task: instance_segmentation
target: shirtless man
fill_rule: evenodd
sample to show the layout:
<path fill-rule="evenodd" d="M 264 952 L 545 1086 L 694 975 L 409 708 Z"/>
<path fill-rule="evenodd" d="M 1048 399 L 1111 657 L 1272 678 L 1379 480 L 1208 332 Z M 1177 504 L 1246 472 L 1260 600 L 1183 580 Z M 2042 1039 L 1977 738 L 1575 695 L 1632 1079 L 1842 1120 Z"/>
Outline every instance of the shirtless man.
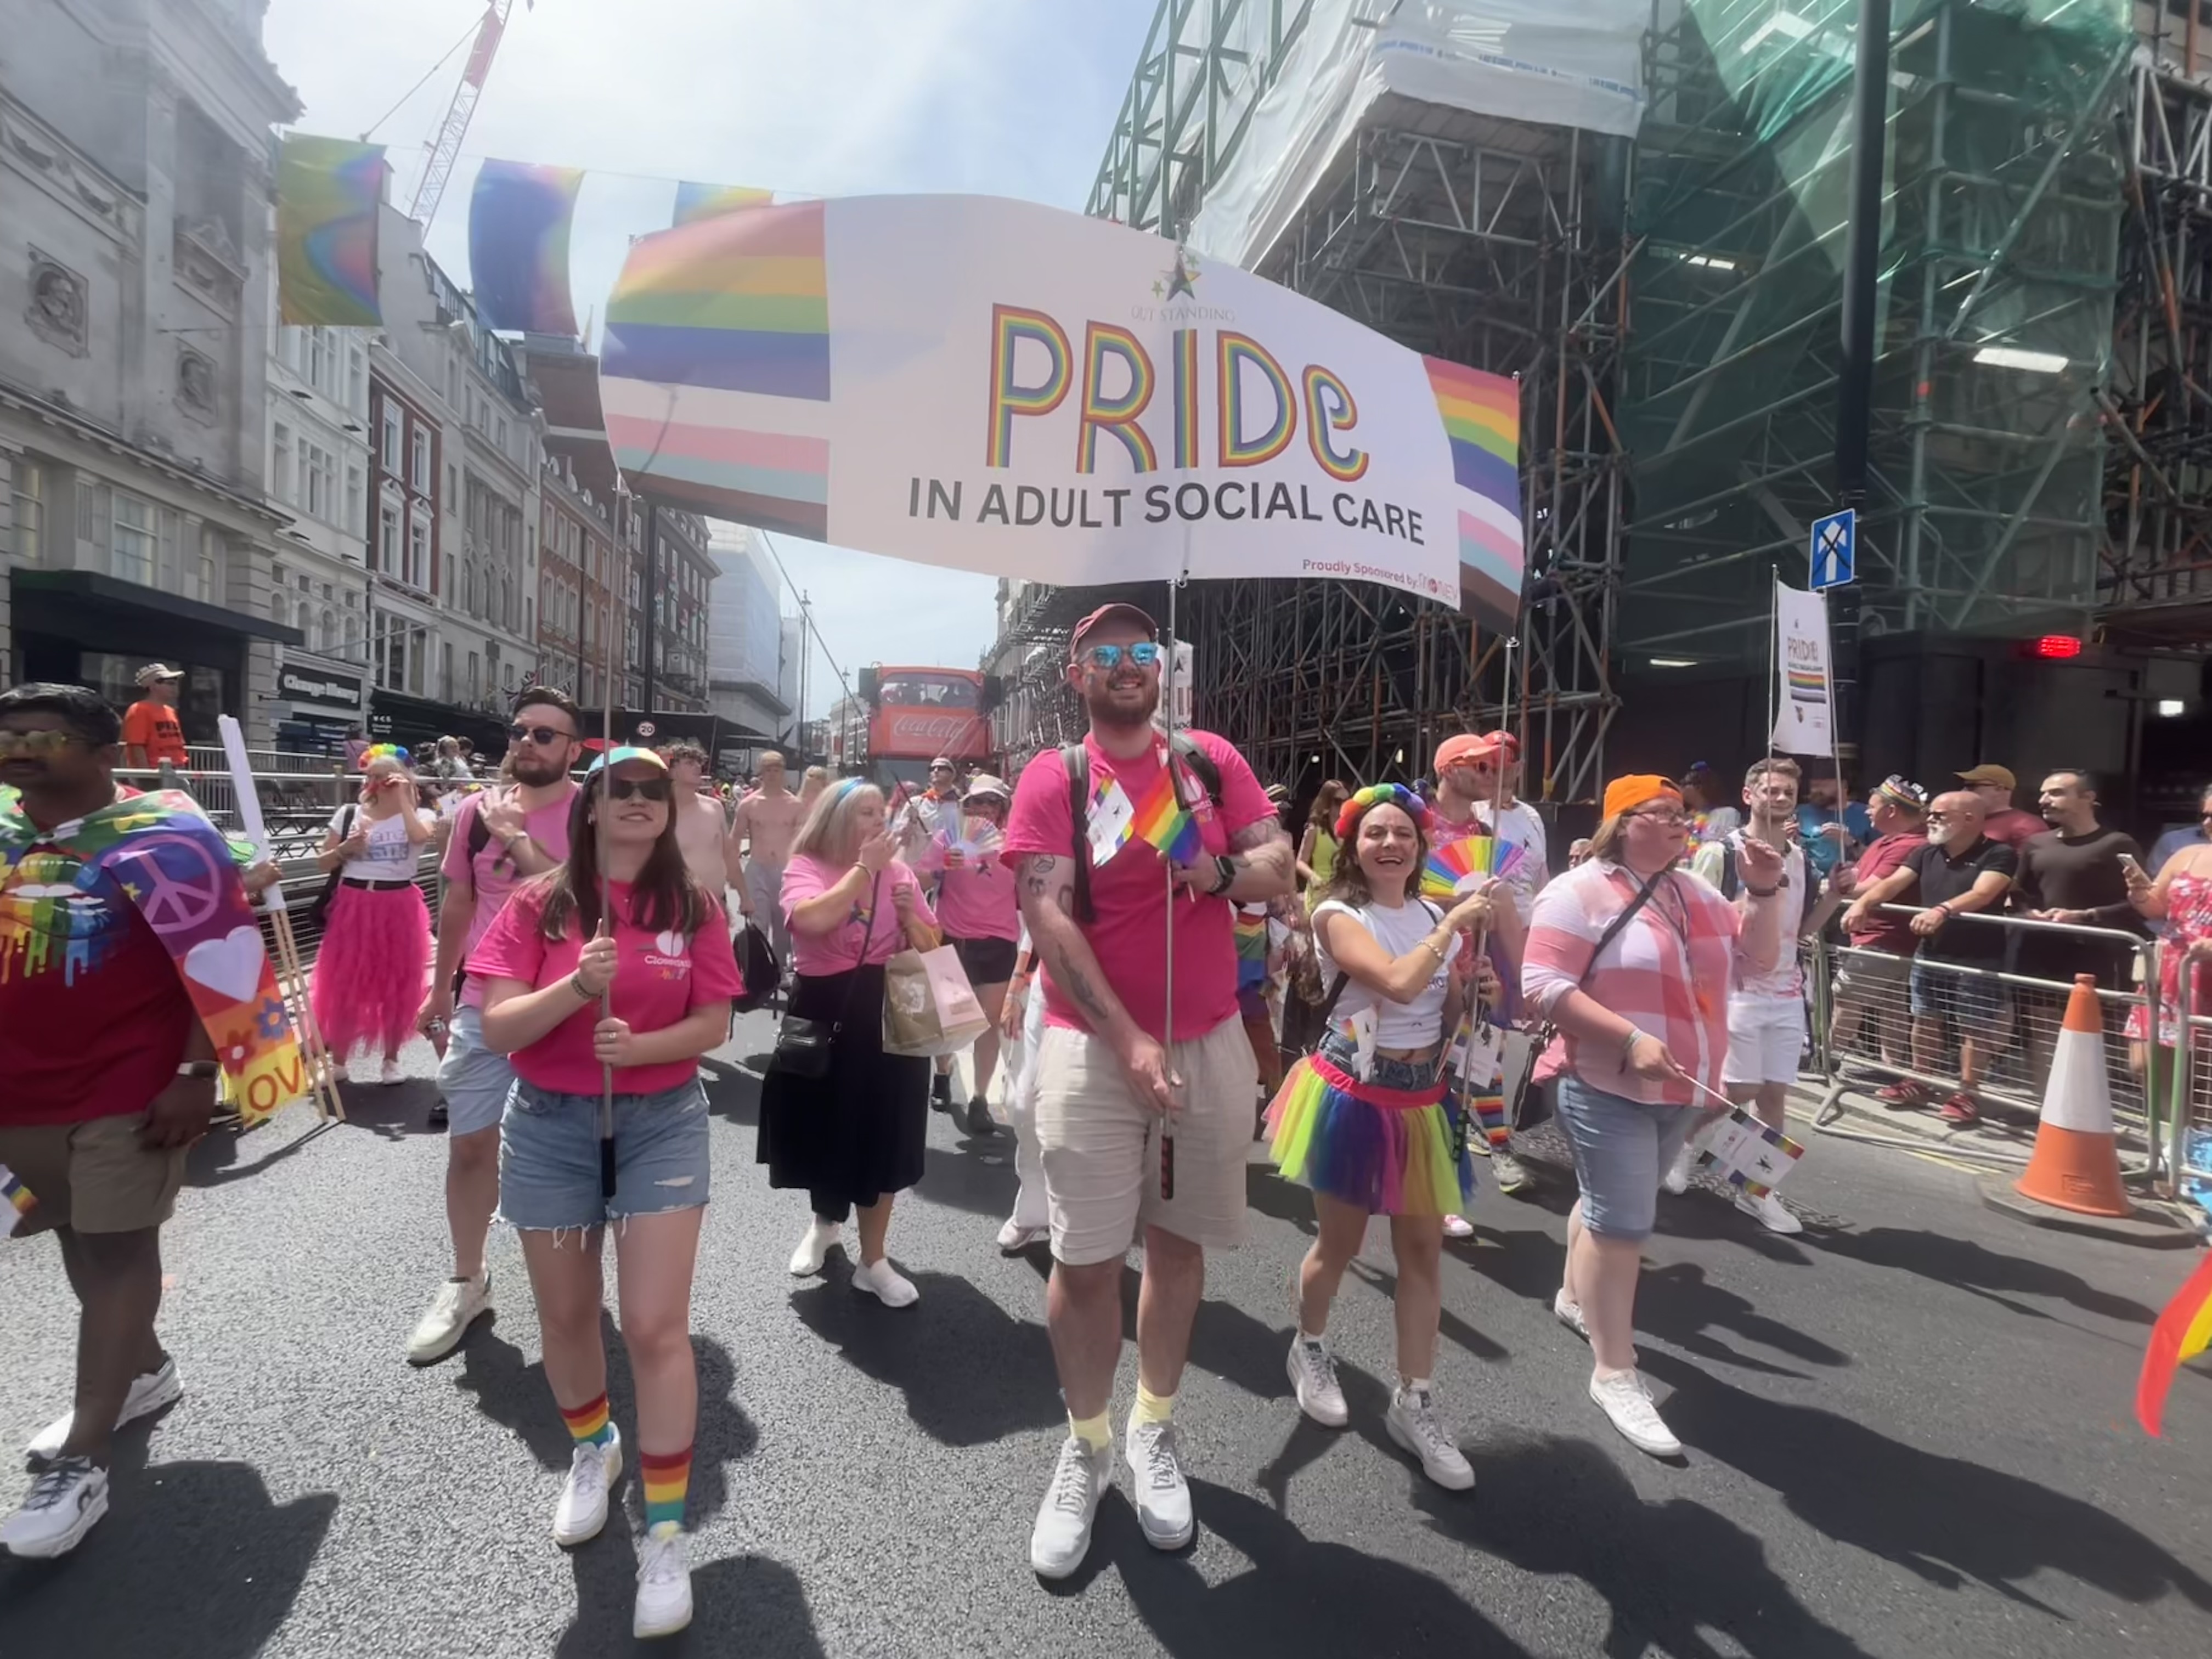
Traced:
<path fill-rule="evenodd" d="M 731 834 L 720 803 L 712 795 L 700 793 L 708 763 L 704 750 L 695 743 L 681 739 L 660 748 L 659 754 L 668 766 L 674 786 L 678 839 L 690 872 L 717 901 L 724 901 L 726 886 L 744 887 L 744 878 L 736 837 Z"/>
<path fill-rule="evenodd" d="M 734 862 L 741 842 L 749 837 L 751 848 L 739 876 L 733 876 L 742 915 L 757 921 L 769 937 L 780 963 L 788 961 L 790 941 L 781 901 L 783 876 L 799 825 L 807 811 L 802 799 L 787 788 L 785 760 L 780 753 L 768 750 L 761 758 L 757 788 L 739 802 L 729 837 L 730 856 Z"/>

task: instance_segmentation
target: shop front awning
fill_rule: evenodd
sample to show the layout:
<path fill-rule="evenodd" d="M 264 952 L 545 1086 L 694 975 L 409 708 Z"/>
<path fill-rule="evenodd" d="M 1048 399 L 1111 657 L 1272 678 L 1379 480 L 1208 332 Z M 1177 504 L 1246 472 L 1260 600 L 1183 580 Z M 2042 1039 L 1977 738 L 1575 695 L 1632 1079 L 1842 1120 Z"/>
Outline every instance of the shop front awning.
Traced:
<path fill-rule="evenodd" d="M 14 599 L 21 605 L 28 596 L 57 616 L 66 615 L 76 626 L 69 631 L 80 637 L 98 626 L 100 610 L 126 611 L 140 617 L 151 611 L 174 623 L 297 647 L 305 646 L 305 637 L 298 629 L 279 623 L 92 571 L 16 568 L 10 577 Z"/>

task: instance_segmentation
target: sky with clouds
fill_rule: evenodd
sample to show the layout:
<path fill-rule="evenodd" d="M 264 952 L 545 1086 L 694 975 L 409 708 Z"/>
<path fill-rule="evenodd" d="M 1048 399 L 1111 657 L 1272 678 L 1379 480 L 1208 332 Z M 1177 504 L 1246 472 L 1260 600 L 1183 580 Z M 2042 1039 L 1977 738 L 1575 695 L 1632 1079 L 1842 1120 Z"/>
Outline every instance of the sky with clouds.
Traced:
<path fill-rule="evenodd" d="M 755 185 L 806 195 L 968 191 L 1082 208 L 1155 8 L 1154 0 L 540 0 L 516 8 L 429 238 L 430 253 L 465 283 L 467 202 L 475 170 L 486 156 L 586 168 L 572 245 L 572 286 L 579 318 L 604 306 L 631 236 L 667 226 L 676 179 Z M 410 94 L 442 52 L 473 34 L 484 0 L 380 0 L 374 6 L 318 0 L 270 0 L 264 35 L 270 56 L 305 104 L 300 130 L 337 137 L 371 136 L 391 147 L 394 201 L 408 204 L 467 56 L 465 44 Z M 974 665 L 994 633 L 994 581 L 778 537 L 792 578 L 807 588 L 823 641 L 847 672 L 866 661 Z M 813 683 L 830 683 L 817 659 Z"/>

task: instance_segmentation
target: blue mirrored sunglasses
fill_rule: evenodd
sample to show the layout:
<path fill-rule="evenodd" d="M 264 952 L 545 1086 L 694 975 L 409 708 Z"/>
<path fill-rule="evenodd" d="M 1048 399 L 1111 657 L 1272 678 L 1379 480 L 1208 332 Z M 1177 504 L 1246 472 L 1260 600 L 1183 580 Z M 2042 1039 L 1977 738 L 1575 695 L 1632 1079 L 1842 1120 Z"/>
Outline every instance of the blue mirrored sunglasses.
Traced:
<path fill-rule="evenodd" d="M 1101 644 L 1088 647 L 1085 654 L 1089 663 L 1099 670 L 1110 671 L 1118 666 L 1125 653 L 1135 665 L 1148 668 L 1157 665 L 1161 656 L 1161 647 L 1157 641 L 1145 641 L 1125 647 L 1115 644 Z"/>

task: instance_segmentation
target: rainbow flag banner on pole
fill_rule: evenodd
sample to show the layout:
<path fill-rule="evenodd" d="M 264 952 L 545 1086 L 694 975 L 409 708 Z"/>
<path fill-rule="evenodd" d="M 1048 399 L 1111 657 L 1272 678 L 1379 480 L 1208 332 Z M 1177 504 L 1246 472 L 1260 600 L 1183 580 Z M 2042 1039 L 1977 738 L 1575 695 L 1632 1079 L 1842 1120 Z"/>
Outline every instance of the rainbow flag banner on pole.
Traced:
<path fill-rule="evenodd" d="M 1519 391 L 1513 380 L 1422 357 L 1325 305 L 1141 231 L 1036 204 L 969 196 L 878 196 L 745 205 L 737 193 L 684 187 L 675 227 L 635 241 L 607 307 L 601 398 L 617 460 L 641 488 L 709 515 L 914 561 L 1056 584 L 1268 576 L 1380 584 L 1511 623 L 1522 585 L 1523 536 L 1517 486 Z"/>
<path fill-rule="evenodd" d="M 386 163 L 384 146 L 291 133 L 281 141 L 276 172 L 276 257 L 282 322 L 295 325 L 375 326 L 382 322 L 378 292 L 378 228 Z"/>
<path fill-rule="evenodd" d="M 470 220 L 470 264 L 476 302 L 487 325 L 494 330 L 574 337 L 577 331 L 569 280 L 569 241 L 575 203 L 584 176 L 582 170 L 487 160 L 479 170 L 471 194 Z"/>
<path fill-rule="evenodd" d="M 2142 1429 L 2152 1437 L 2160 1436 L 2164 1404 L 2172 1380 L 2182 1364 L 2212 1347 L 2212 1255 L 2206 1255 L 2156 1320 L 2140 1375 L 2136 1396 L 2136 1414 Z"/>

